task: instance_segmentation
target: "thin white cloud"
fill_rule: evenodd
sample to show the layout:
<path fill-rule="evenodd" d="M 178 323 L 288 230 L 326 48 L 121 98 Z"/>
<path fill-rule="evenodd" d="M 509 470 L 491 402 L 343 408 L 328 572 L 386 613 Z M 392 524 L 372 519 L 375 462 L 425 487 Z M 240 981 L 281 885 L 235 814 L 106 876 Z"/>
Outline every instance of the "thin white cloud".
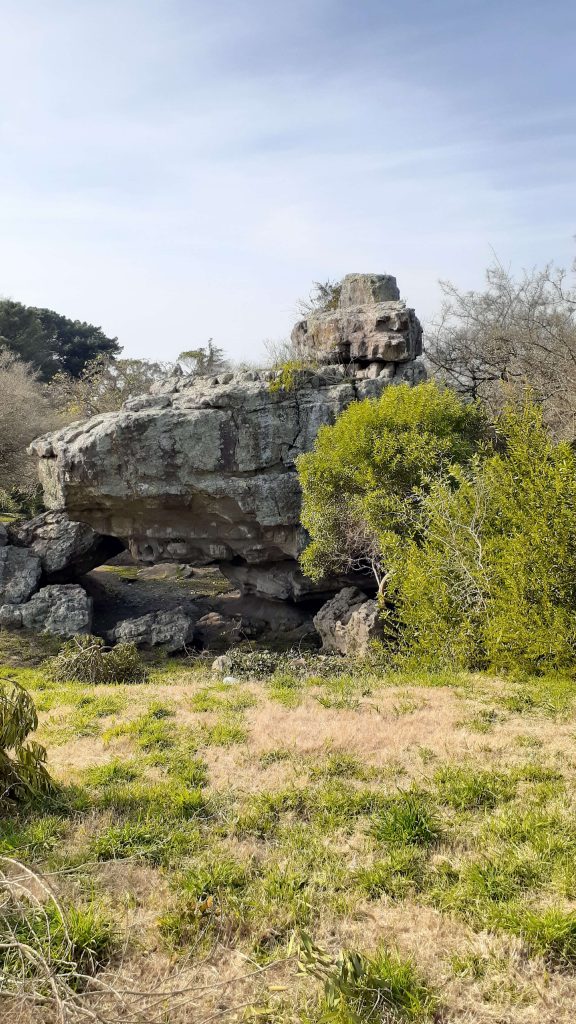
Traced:
<path fill-rule="evenodd" d="M 478 286 L 492 247 L 517 266 L 552 259 L 570 259 L 575 211 L 569 187 L 576 149 L 568 131 L 571 97 L 560 97 L 555 119 L 505 93 L 498 107 L 489 99 L 495 87 L 474 74 L 474 53 L 469 77 L 447 82 L 449 60 L 461 62 L 461 37 L 447 32 L 465 27 L 460 4 L 443 3 L 447 21 L 426 31 L 424 5 L 418 30 L 400 13 L 374 25 L 352 24 L 350 8 L 331 0 L 308 4 L 222 3 L 216 15 L 211 4 L 128 0 L 16 4 L 0 0 L 7 31 L 0 77 L 0 293 L 101 323 L 109 333 L 118 334 L 128 353 L 166 358 L 211 336 L 237 356 L 253 356 L 263 337 L 288 332 L 297 296 L 307 293 L 312 280 L 360 270 L 396 272 L 403 294 L 427 317 L 438 303 L 437 277 L 452 277 L 466 286 Z"/>

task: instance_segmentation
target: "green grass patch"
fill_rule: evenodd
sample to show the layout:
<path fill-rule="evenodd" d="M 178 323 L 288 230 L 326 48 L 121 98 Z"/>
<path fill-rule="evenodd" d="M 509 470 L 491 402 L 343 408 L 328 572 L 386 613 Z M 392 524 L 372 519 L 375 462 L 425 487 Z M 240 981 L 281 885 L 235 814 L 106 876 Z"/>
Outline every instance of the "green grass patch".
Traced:
<path fill-rule="evenodd" d="M 88 854 L 100 861 L 130 859 L 142 860 L 155 866 L 177 864 L 184 858 L 197 851 L 202 843 L 202 836 L 197 824 L 191 821 L 176 824 L 152 817 L 131 821 L 121 821 L 106 828 L 98 834 L 89 847 Z"/>
<path fill-rule="evenodd" d="M 421 848 L 413 846 L 402 846 L 392 850 L 387 857 L 375 861 L 369 866 L 356 873 L 354 879 L 359 888 L 370 899 L 378 899 L 384 894 L 395 900 L 410 898 L 422 890 L 426 873 L 427 860 Z"/>
<path fill-rule="evenodd" d="M 305 1019 L 308 1024 L 398 1024 L 402 1022 L 418 1024 L 438 1019 L 439 1002 L 436 994 L 420 975 L 411 959 L 403 957 L 397 952 L 381 947 L 370 957 L 356 952 L 344 951 L 335 959 L 305 939 L 301 959 L 303 969 L 323 982 L 324 992 L 313 1015 Z"/>
<path fill-rule="evenodd" d="M 438 842 L 442 835 L 442 827 L 435 807 L 429 794 L 413 790 L 390 796 L 373 821 L 371 827 L 372 834 L 379 843 L 390 846 L 430 846 Z"/>
<path fill-rule="evenodd" d="M 198 733 L 198 738 L 201 745 L 208 746 L 229 746 L 246 743 L 248 739 L 248 732 L 240 723 L 232 721 L 223 720 L 210 726 L 203 726 Z"/>
<path fill-rule="evenodd" d="M 448 765 L 438 767 L 433 777 L 438 800 L 456 810 L 465 811 L 483 808 L 493 808 L 498 804 L 512 799 L 516 791 L 516 781 L 504 772 L 479 768 L 473 765 Z"/>

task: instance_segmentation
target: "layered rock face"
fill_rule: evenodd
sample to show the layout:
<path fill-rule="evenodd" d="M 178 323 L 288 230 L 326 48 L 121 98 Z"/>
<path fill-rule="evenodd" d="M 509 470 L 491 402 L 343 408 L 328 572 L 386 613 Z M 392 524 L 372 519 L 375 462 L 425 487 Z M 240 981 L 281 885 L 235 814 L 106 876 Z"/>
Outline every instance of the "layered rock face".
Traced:
<path fill-rule="evenodd" d="M 297 337 L 306 338 L 306 349 L 315 351 L 321 368 L 298 371 L 287 388 L 274 372 L 240 372 L 200 378 L 176 376 L 156 387 L 155 393 L 128 401 L 122 411 L 98 416 L 34 442 L 48 507 L 65 510 L 71 520 L 88 524 L 100 534 L 118 538 L 143 562 L 180 561 L 195 565 L 217 564 L 247 592 L 277 599 L 303 599 L 315 589 L 299 572 L 297 559 L 307 539 L 299 524 L 300 493 L 295 464 L 298 455 L 311 449 L 320 426 L 331 423 L 354 400 L 378 396 L 391 382 L 417 379 L 424 374 L 417 359 L 421 346 L 421 328 L 413 312 L 400 301 L 395 280 L 387 276 L 351 275 L 344 279 L 339 309 L 312 316 L 295 328 Z M 343 583 L 334 581 L 327 594 Z"/>
<path fill-rule="evenodd" d="M 337 308 L 312 315 L 295 326 L 291 336 L 295 346 L 305 352 L 313 352 L 320 360 L 330 363 L 351 364 L 357 377 L 396 377 L 399 364 L 413 363 L 422 352 L 422 328 L 414 312 L 401 300 L 395 277 L 387 275 L 366 275 L 350 274 L 343 279 Z M 403 366 L 413 374 L 415 368 Z M 422 373 L 422 366 L 417 366 L 417 373 Z"/>

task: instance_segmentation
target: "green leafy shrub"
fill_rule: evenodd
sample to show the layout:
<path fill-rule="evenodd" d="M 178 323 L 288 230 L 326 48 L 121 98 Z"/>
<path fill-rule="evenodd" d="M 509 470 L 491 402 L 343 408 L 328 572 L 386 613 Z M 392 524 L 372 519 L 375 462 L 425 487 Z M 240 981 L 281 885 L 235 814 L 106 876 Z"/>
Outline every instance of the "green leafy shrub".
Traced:
<path fill-rule="evenodd" d="M 460 668 L 541 672 L 573 667 L 576 655 L 576 453 L 567 442 L 554 443 L 543 425 L 541 409 L 528 398 L 518 407 L 507 406 L 490 429 L 477 405 L 465 406 L 459 397 L 433 383 L 388 389 L 381 398 L 351 405 L 333 426 L 321 428 L 313 451 L 301 457 L 298 465 L 303 491 L 303 522 L 312 539 L 302 558 L 303 569 L 313 578 L 350 568 L 374 572 L 382 599 L 387 654 L 392 661 L 434 668 L 449 665 Z"/>
<path fill-rule="evenodd" d="M 242 677 L 261 677 L 273 674 L 280 664 L 282 656 L 279 652 L 272 651 L 265 649 L 248 649 L 236 648 L 226 653 L 227 669 L 230 675 Z"/>
<path fill-rule="evenodd" d="M 414 532 L 419 506 L 418 498 L 432 476 L 456 464 L 468 464 L 486 433 L 486 420 L 478 406 L 465 404 L 453 393 L 430 382 L 413 387 L 406 385 L 388 388 L 380 398 L 351 404 L 334 424 L 320 429 L 312 452 L 302 455 L 297 462 L 303 493 L 302 521 L 312 540 L 301 558 L 304 571 L 315 580 L 326 574 L 363 566 L 383 577 L 389 548 L 396 549 L 406 534 Z"/>
<path fill-rule="evenodd" d="M 121 643 L 110 649 L 105 646 L 103 639 L 89 635 L 77 635 L 65 644 L 57 655 L 46 663 L 45 669 L 48 678 L 56 682 L 74 681 L 93 684 L 110 683 L 139 683 L 146 680 L 148 673 L 133 643 Z"/>
<path fill-rule="evenodd" d="M 528 401 L 519 411 L 508 408 L 496 422 L 501 441 L 500 448 L 472 461 L 470 468 L 439 477 L 422 500 L 419 532 L 406 539 L 400 556 L 392 559 L 388 595 L 394 603 L 394 613 L 401 654 L 428 664 L 451 663 L 471 668 L 520 669 L 534 672 L 573 666 L 576 649 L 576 456 L 570 444 L 553 442 L 543 426 L 540 409 Z"/>
<path fill-rule="evenodd" d="M 40 797 L 49 793 L 52 788 L 52 783 L 45 766 L 46 750 L 35 741 L 26 741 L 30 733 L 34 732 L 37 726 L 37 716 L 35 707 L 31 697 L 19 684 L 12 680 L 0 680 L 0 809 L 7 800 L 21 801 Z"/>

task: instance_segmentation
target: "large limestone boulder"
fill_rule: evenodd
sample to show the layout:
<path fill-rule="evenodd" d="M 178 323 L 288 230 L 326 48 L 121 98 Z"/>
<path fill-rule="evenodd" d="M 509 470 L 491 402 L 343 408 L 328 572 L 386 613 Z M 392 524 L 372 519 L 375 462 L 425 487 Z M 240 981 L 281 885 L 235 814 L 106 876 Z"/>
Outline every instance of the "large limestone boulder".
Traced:
<path fill-rule="evenodd" d="M 40 558 L 26 549 L 17 548 L 4 543 L 0 548 L 0 605 L 8 603 L 14 605 L 27 601 L 38 588 L 41 572 L 41 565 Z"/>
<path fill-rule="evenodd" d="M 367 598 L 365 594 L 355 587 L 348 587 L 343 589 L 324 605 L 314 618 L 314 625 L 322 640 L 323 651 L 363 657 L 369 653 L 371 641 L 382 639 L 382 629 L 380 613 L 377 601 Z"/>
<path fill-rule="evenodd" d="M 27 522 L 20 522 L 10 525 L 6 531 L 10 544 L 25 548 L 40 559 L 43 581 L 50 583 L 68 582 L 88 572 L 96 566 L 103 564 L 123 549 L 123 543 L 116 538 L 103 536 L 97 533 L 84 523 L 71 521 L 64 511 L 48 511 Z"/>
<path fill-rule="evenodd" d="M 9 629 L 25 628 L 38 633 L 45 632 L 65 638 L 69 638 L 77 634 L 90 632 L 92 624 L 92 600 L 80 586 L 71 584 L 46 586 L 35 594 L 24 604 L 3 604 L 0 608 L 0 626 Z"/>
<path fill-rule="evenodd" d="M 109 633 L 109 639 L 113 642 L 134 642 L 138 647 L 149 648 L 161 646 L 169 653 L 181 651 L 192 645 L 194 638 L 194 628 L 195 618 L 183 609 L 179 608 L 163 611 L 153 612 L 137 618 L 123 620 Z"/>

